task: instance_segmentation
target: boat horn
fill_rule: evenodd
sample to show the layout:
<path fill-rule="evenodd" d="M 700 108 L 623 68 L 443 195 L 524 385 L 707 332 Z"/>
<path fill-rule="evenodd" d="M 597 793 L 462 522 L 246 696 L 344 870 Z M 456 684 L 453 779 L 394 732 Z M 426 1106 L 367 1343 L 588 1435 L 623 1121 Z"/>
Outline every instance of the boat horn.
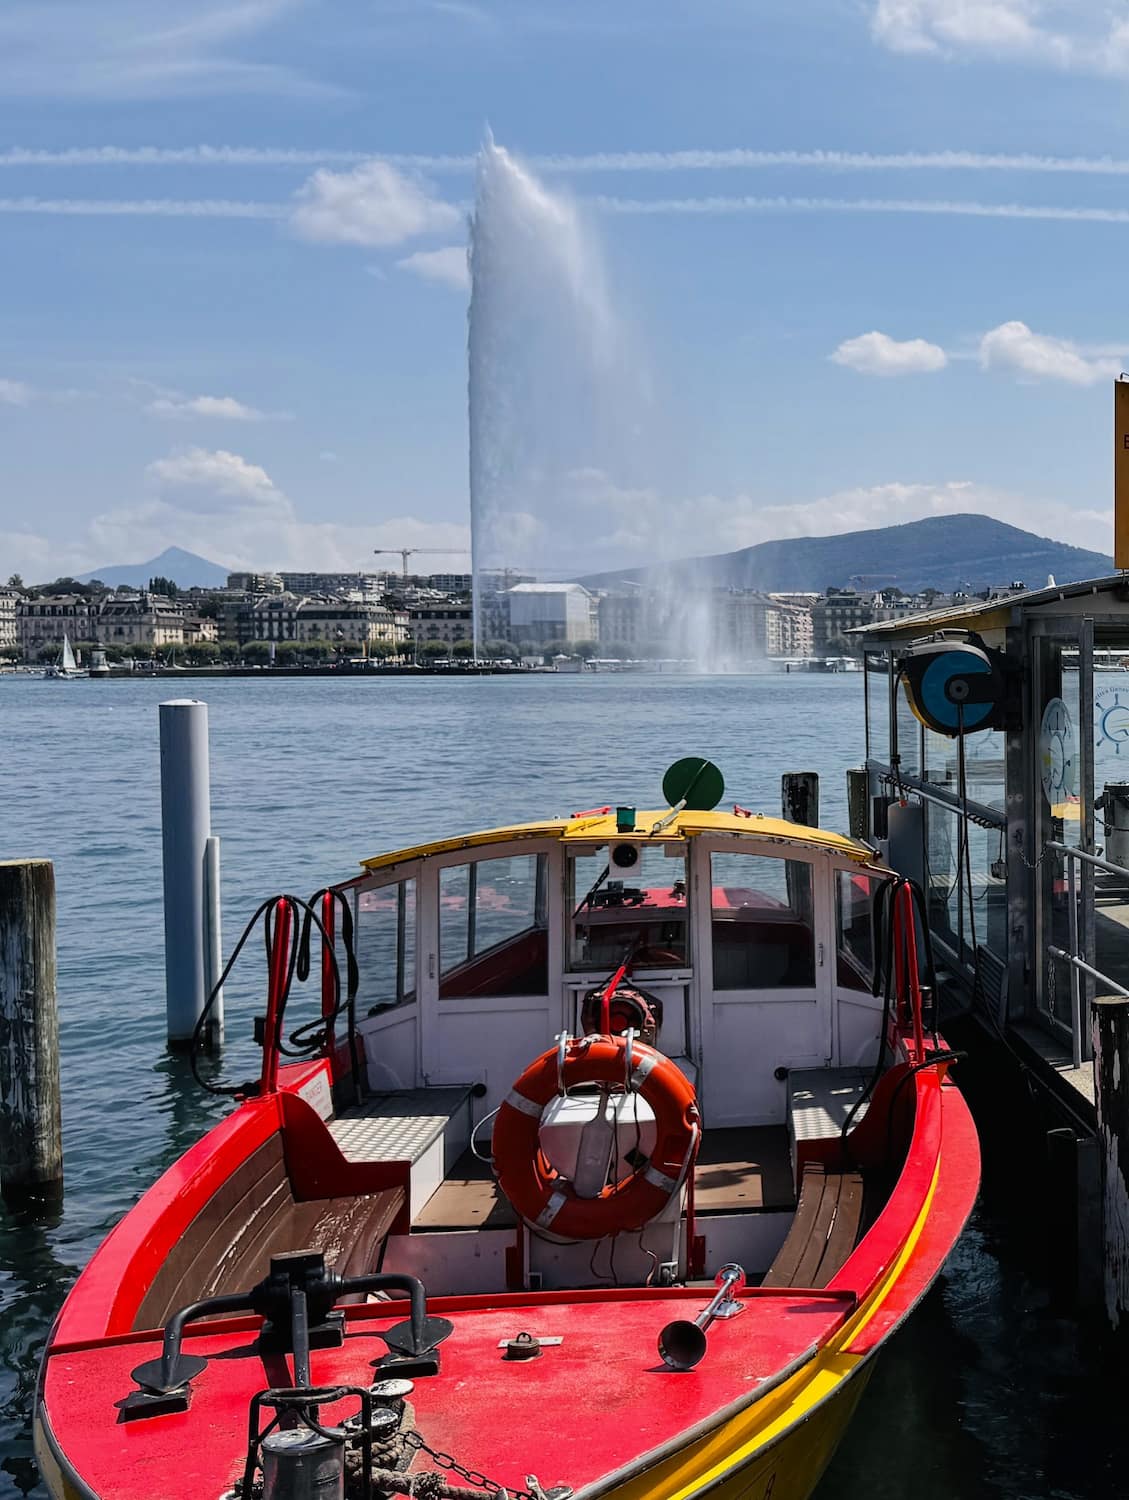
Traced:
<path fill-rule="evenodd" d="M 715 1296 L 694 1321 L 675 1320 L 666 1325 L 659 1336 L 658 1350 L 665 1364 L 673 1370 L 689 1370 L 698 1364 L 707 1350 L 706 1330 L 714 1320 L 731 1318 L 744 1311 L 744 1304 L 736 1299 L 746 1283 L 745 1273 L 741 1265 L 731 1264 L 724 1267 L 717 1275 L 715 1283 L 718 1289 Z"/>

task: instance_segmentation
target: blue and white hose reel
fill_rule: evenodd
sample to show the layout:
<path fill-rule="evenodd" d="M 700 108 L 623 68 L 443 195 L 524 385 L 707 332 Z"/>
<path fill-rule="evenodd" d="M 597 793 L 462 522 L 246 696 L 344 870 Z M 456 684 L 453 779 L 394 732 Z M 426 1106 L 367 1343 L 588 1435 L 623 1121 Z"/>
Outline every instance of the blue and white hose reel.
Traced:
<path fill-rule="evenodd" d="M 899 680 L 903 684 L 910 708 L 919 721 L 938 734 L 954 738 L 978 730 L 1004 727 L 1006 721 L 1008 684 L 1003 655 L 969 638 L 942 637 L 910 646 L 899 663 Z"/>

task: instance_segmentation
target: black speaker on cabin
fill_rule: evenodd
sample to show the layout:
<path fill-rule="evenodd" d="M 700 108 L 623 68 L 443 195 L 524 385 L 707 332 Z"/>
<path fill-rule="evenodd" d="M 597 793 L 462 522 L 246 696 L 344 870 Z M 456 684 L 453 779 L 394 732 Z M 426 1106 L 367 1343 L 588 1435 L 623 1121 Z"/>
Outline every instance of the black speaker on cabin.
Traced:
<path fill-rule="evenodd" d="M 1004 654 L 986 647 L 977 637 L 963 633 L 959 636 L 947 635 L 910 645 L 899 663 L 899 678 L 914 716 L 928 728 L 941 735 L 953 737 L 980 730 L 1005 727 L 1008 709 L 1008 673 Z"/>

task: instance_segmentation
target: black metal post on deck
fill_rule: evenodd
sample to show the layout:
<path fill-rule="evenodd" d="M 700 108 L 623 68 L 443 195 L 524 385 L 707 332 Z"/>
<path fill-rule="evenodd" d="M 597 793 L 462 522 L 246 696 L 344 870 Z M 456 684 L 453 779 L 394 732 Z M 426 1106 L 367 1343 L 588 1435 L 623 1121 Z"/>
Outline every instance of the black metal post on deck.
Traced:
<path fill-rule="evenodd" d="M 782 810 L 784 819 L 803 826 L 817 827 L 819 822 L 819 774 L 812 772 L 790 772 L 782 775 Z"/>

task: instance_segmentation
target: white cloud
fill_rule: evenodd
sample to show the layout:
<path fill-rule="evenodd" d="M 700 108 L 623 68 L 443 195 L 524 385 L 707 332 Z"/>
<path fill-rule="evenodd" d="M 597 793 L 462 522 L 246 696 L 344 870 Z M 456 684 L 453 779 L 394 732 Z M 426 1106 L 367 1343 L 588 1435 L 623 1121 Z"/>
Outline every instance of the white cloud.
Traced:
<path fill-rule="evenodd" d="M 470 276 L 466 248 L 461 246 L 453 246 L 431 251 L 418 251 L 396 262 L 399 268 L 413 273 L 425 279 L 441 283 L 461 291 L 470 290 Z"/>
<path fill-rule="evenodd" d="M 1027 530 L 1107 553 L 1111 544 L 1111 516 L 1108 509 L 1079 509 L 1054 499 L 1019 494 L 965 480 L 929 483 L 893 482 L 844 490 L 808 500 L 771 502 L 747 493 L 671 498 L 650 490 L 615 487 L 599 470 L 574 474 L 574 503 L 587 529 L 593 554 L 619 553 L 627 562 L 656 561 L 655 538 L 662 537 L 665 558 L 728 552 L 769 540 L 807 536 L 823 536 L 893 525 L 930 516 L 967 513 L 985 514 Z"/>
<path fill-rule="evenodd" d="M 1004 371 L 1032 379 L 1055 380 L 1077 385 L 1091 385 L 1117 376 L 1121 367 L 1121 359 L 1106 352 L 1087 351 L 1071 341 L 1033 332 L 1025 323 L 1017 320 L 1004 323 L 984 334 L 979 343 L 979 359 L 983 369 Z"/>
<path fill-rule="evenodd" d="M 169 489 L 175 492 L 194 491 L 198 497 L 191 504 L 208 509 L 223 510 L 221 500 L 234 499 L 242 504 L 281 513 L 289 510 L 289 503 L 261 466 L 249 462 L 240 455 L 224 450 L 208 450 L 192 447 L 151 463 L 146 468 L 146 478 L 162 492 Z"/>
<path fill-rule="evenodd" d="M 1055 0 L 876 0 L 871 17 L 871 32 L 877 42 L 893 51 L 953 58 L 967 57 L 1026 62 L 1060 69 L 1117 77 L 1129 77 L 1129 20 L 1115 18 L 1112 7 L 1089 0 L 1067 5 Z"/>
<path fill-rule="evenodd" d="M 34 394 L 31 388 L 22 382 L 0 378 L 0 405 L 26 406 L 32 399 Z"/>
<path fill-rule="evenodd" d="M 105 0 L 51 0 L 9 0 L 0 12 L 0 91 L 7 97 L 65 97 L 91 99 L 155 99 L 225 93 L 331 93 L 288 65 L 247 56 L 247 45 L 301 7 L 302 0 Z"/>
<path fill-rule="evenodd" d="M 48 572 L 81 571 L 119 561 L 142 560 L 174 544 L 233 568 L 272 568 L 350 570 L 379 566 L 372 549 L 411 546 L 452 549 L 428 559 L 437 567 L 466 568 L 460 551 L 470 546 L 467 526 L 403 515 L 365 526 L 308 521 L 264 468 L 231 451 L 188 448 L 151 463 L 144 473 L 148 494 L 131 503 L 98 515 L 65 554 L 53 549 Z M 45 571 L 41 551 L 28 540 L 21 547 L 35 576 Z M 18 559 L 8 564 L 8 571 L 21 566 Z M 0 567 L 8 561 L 0 546 Z"/>
<path fill-rule="evenodd" d="M 947 365 L 947 356 L 942 348 L 919 338 L 905 341 L 898 341 L 881 332 L 873 331 L 842 342 L 829 357 L 832 362 L 865 374 L 888 377 L 938 371 Z"/>
<path fill-rule="evenodd" d="M 290 420 L 289 414 L 265 412 L 245 404 L 230 396 L 217 397 L 205 395 L 194 397 L 181 396 L 175 393 L 166 393 L 157 397 L 147 405 L 146 410 L 152 415 L 168 419 L 187 419 L 198 418 L 240 422 L 257 422 L 273 420 Z"/>
<path fill-rule="evenodd" d="M 393 246 L 420 235 L 453 229 L 461 220 L 459 209 L 432 196 L 424 183 L 401 172 L 384 160 L 371 160 L 341 174 L 319 169 L 296 193 L 289 223 L 299 237 L 316 242 L 381 247 Z"/>

